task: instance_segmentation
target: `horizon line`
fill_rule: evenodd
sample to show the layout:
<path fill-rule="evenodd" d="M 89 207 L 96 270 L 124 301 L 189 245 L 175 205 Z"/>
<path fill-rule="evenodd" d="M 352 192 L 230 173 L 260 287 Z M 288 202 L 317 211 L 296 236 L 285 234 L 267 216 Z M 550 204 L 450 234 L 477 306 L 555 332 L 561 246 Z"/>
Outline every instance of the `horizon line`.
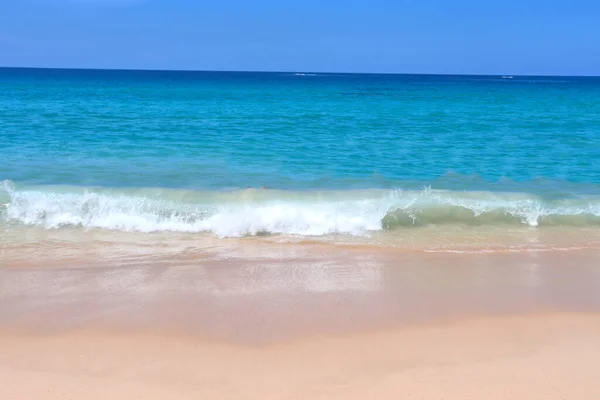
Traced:
<path fill-rule="evenodd" d="M 307 74 L 327 74 L 331 75 L 336 74 L 359 75 L 411 75 L 434 76 L 500 76 L 523 77 L 567 77 L 590 78 L 600 78 L 600 75 L 564 75 L 542 74 L 521 74 L 499 73 L 495 74 L 489 73 L 435 73 L 413 72 L 359 72 L 337 71 L 319 71 L 297 70 L 234 70 L 224 69 L 220 70 L 204 69 L 170 69 L 138 68 L 105 68 L 83 67 L 42 67 L 20 66 L 0 66 L 0 69 L 24 69 L 47 70 L 72 70 L 95 71 L 110 71 L 133 72 L 214 72 L 247 73 L 271 73 L 294 74 L 300 73 Z"/>

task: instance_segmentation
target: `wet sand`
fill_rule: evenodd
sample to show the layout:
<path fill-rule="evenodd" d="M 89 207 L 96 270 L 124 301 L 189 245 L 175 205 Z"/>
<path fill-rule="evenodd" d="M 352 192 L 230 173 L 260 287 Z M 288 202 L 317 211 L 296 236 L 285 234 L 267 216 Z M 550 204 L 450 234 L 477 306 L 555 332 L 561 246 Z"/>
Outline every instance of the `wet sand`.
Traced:
<path fill-rule="evenodd" d="M 183 252 L 165 257 L 143 255 L 126 266 L 72 260 L 59 266 L 34 262 L 0 265 L 0 377 L 0 398 L 22 399 L 111 398 L 185 399 L 198 398 L 325 398 L 506 399 L 587 399 L 599 397 L 598 372 L 600 361 L 600 251 L 589 250 L 463 254 L 408 252 L 372 248 L 314 245 L 239 245 L 203 257 Z"/>

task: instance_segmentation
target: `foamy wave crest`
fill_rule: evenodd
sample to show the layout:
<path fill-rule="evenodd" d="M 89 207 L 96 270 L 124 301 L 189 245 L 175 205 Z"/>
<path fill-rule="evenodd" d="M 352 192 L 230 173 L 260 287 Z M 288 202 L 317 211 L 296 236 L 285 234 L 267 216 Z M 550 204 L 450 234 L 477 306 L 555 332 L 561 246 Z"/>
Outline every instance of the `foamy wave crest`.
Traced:
<path fill-rule="evenodd" d="M 209 232 L 222 237 L 234 237 L 265 234 L 290 234 L 312 236 L 332 234 L 362 235 L 381 230 L 452 224 L 473 225 L 516 225 L 527 226 L 562 225 L 577 226 L 600 225 L 600 199 L 596 198 L 545 201 L 533 195 L 514 193 L 436 191 L 429 189 L 419 191 L 381 190 L 300 192 L 252 189 L 228 192 L 209 192 L 163 189 L 122 189 L 59 187 L 17 188 L 11 182 L 5 181 L 0 191 L 1 219 L 6 223 L 33 225 L 50 229 L 71 226 L 141 232 L 168 231 L 191 232 Z"/>

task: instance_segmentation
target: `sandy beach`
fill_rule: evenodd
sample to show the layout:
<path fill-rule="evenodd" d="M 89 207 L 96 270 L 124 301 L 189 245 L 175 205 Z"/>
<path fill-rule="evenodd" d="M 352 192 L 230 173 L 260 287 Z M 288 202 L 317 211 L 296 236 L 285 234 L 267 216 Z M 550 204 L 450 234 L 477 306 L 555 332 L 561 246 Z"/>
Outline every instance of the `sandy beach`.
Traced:
<path fill-rule="evenodd" d="M 600 363 L 600 316 L 584 314 L 545 314 L 536 316 L 486 318 L 357 334 L 313 337 L 276 344 L 253 346 L 207 341 L 199 337 L 154 335 L 150 333 L 127 334 L 87 331 L 56 335 L 2 335 L 0 349 L 3 355 L 0 362 L 0 397 L 8 399 L 186 399 L 209 398 L 240 399 L 349 399 L 380 398 L 443 399 L 591 399 L 599 397 L 598 370 Z"/>
<path fill-rule="evenodd" d="M 49 263 L 5 264 L 0 269 L 0 399 L 186 399 L 209 398 L 240 399 L 353 399 L 376 398 L 447 399 L 591 399 L 599 397 L 600 338 L 599 253 L 595 249 L 582 250 L 504 253 L 430 253 L 320 245 L 260 245 L 243 241 L 214 253 L 154 256 L 120 267 L 100 260 L 89 265 L 72 259 L 61 267 Z M 76 260 L 85 260 L 81 249 L 72 252 Z"/>

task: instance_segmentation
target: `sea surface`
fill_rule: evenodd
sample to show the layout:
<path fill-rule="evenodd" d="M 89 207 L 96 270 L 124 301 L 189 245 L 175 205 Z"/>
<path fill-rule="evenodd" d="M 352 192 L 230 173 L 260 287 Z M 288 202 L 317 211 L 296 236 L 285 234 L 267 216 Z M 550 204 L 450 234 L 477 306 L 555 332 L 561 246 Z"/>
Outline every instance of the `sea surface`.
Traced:
<path fill-rule="evenodd" d="M 76 70 L 0 68 L 0 252 L 11 261 L 26 248 L 33 254 L 74 254 L 74 248 L 96 246 L 98 254 L 128 245 L 127 253 L 167 246 L 171 251 L 225 245 L 233 240 L 272 243 L 303 242 L 361 246 L 381 246 L 420 251 L 542 251 L 550 249 L 600 248 L 600 78 L 576 77 L 399 75 L 356 74 Z"/>

